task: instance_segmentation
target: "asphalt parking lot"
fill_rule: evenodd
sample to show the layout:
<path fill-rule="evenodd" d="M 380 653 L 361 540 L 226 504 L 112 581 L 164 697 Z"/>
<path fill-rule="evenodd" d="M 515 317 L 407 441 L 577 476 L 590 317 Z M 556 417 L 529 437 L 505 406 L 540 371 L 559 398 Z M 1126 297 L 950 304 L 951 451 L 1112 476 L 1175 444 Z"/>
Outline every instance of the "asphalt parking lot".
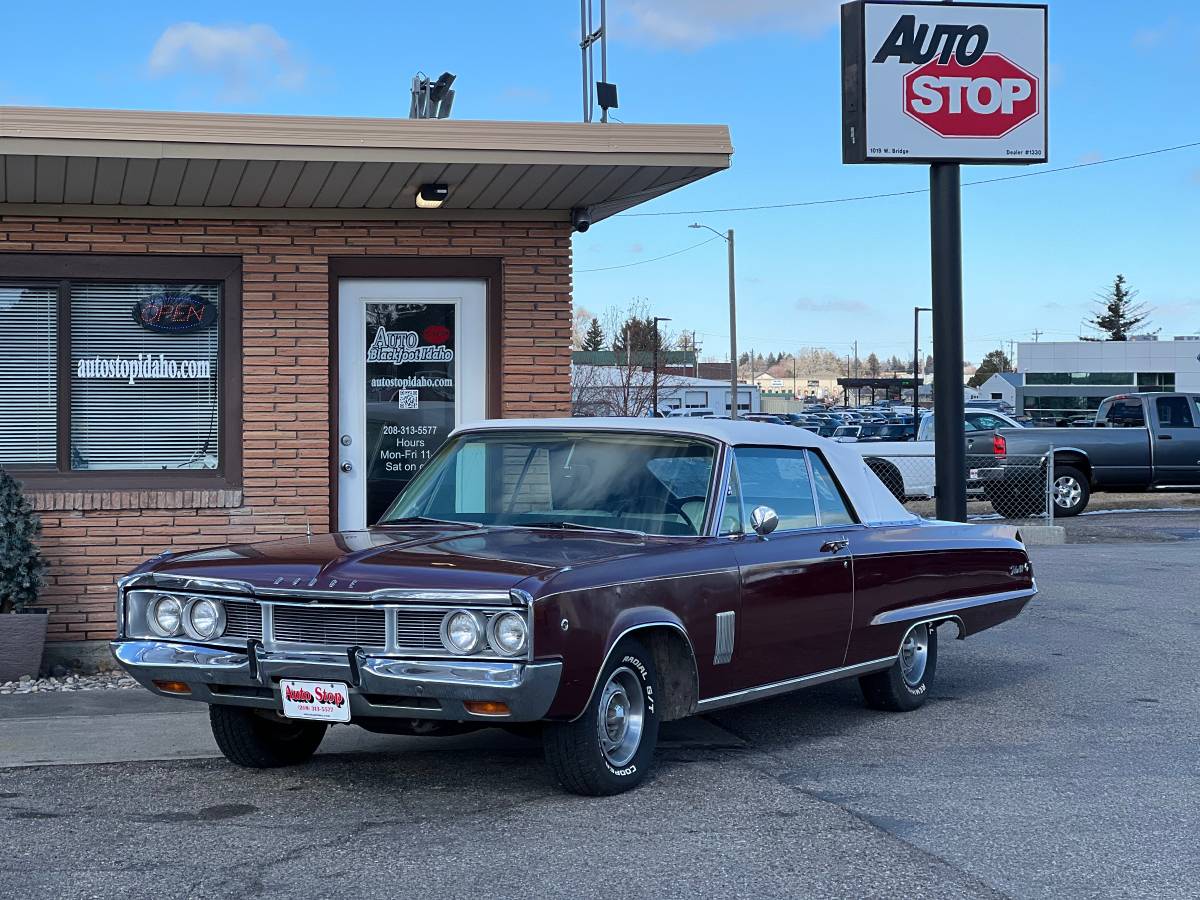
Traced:
<path fill-rule="evenodd" d="M 597 801 L 560 794 L 548 781 L 537 744 L 494 731 L 454 739 L 354 739 L 350 728 L 304 768 L 263 773 L 241 771 L 213 758 L 86 764 L 87 759 L 208 756 L 199 711 L 177 704 L 139 715 L 91 712 L 86 695 L 73 695 L 62 717 L 13 697 L 0 706 L 0 764 L 38 758 L 70 764 L 0 768 L 0 884 L 6 897 L 212 896 L 505 897 L 1194 897 L 1200 878 L 1200 687 L 1200 614 L 1195 603 L 1199 549 L 1185 538 L 1033 548 L 1041 594 L 1019 619 L 961 643 L 944 637 L 932 702 L 913 714 L 866 711 L 854 683 L 832 685 L 720 713 L 674 727 L 654 780 L 631 794 Z M 1123 531 L 1165 528 L 1163 513 Z M 1195 530 L 1198 516 L 1182 515 L 1179 531 Z"/>

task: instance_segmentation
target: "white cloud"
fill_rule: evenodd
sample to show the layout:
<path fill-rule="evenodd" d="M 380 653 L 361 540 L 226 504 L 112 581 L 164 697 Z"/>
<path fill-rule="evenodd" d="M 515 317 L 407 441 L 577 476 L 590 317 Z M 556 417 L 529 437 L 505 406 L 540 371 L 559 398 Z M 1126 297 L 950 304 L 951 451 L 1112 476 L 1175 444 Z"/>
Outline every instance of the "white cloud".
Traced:
<path fill-rule="evenodd" d="M 820 36 L 837 22 L 841 0 L 619 0 L 611 27 L 614 38 L 628 37 L 659 46 L 697 49 L 723 41 L 755 34 L 786 32 L 806 37 Z"/>
<path fill-rule="evenodd" d="M 158 39 L 150 53 L 147 69 L 156 77 L 172 75 L 197 75 L 214 78 L 219 82 L 222 99 L 246 100 L 272 89 L 296 90 L 304 87 L 308 69 L 295 55 L 288 41 L 269 25 L 253 24 L 242 26 L 212 26 L 191 22 L 181 22 L 169 26 Z"/>

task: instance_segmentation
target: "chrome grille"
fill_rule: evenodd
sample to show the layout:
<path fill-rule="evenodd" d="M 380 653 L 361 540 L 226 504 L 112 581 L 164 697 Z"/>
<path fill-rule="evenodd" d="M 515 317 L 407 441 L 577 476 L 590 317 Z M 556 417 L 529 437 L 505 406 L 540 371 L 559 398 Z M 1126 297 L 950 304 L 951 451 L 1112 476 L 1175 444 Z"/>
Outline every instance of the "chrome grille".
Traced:
<path fill-rule="evenodd" d="M 239 602 L 225 600 L 224 605 L 226 617 L 225 637 L 229 637 L 245 639 L 262 639 L 262 627 L 261 610 L 257 603 Z"/>
<path fill-rule="evenodd" d="M 362 646 L 383 646 L 385 642 L 385 612 L 381 609 L 357 609 L 344 607 L 294 606 L 275 604 L 273 608 L 273 639 L 278 642 L 325 645 Z"/>
<path fill-rule="evenodd" d="M 396 645 L 400 647 L 434 650 L 441 650 L 443 646 L 440 635 L 441 624 L 446 610 L 423 611 L 409 610 L 397 610 Z"/>

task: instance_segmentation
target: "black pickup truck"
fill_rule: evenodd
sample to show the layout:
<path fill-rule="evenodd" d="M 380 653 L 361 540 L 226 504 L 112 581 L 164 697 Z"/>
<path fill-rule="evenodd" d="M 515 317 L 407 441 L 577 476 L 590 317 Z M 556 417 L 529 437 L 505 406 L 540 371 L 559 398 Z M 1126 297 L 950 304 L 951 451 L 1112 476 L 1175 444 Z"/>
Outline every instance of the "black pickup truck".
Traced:
<path fill-rule="evenodd" d="M 1064 427 L 1004 429 L 974 434 L 970 453 L 984 481 L 984 493 L 998 513 L 1010 518 L 1034 515 L 1045 509 L 1044 479 L 1029 479 L 1029 457 L 1047 456 L 1053 447 L 1052 490 L 1056 516 L 1076 516 L 1085 509 L 1093 492 L 1129 492 L 1162 491 L 1200 492 L 1200 394 L 1170 393 L 1136 393 L 1108 397 L 1100 404 L 1092 428 Z"/>

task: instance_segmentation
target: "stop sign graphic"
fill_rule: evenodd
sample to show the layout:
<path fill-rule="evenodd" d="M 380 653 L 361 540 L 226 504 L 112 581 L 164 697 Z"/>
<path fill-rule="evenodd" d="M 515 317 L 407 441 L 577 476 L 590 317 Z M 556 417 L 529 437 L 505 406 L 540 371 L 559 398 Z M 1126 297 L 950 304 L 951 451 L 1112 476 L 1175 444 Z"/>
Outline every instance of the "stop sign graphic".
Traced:
<path fill-rule="evenodd" d="M 1007 133 L 1038 114 L 1038 79 L 999 53 L 986 53 L 972 65 L 966 67 L 953 58 L 943 64 L 937 57 L 907 73 L 903 79 L 903 101 L 905 113 L 942 137 L 974 138 L 997 138 Z"/>

